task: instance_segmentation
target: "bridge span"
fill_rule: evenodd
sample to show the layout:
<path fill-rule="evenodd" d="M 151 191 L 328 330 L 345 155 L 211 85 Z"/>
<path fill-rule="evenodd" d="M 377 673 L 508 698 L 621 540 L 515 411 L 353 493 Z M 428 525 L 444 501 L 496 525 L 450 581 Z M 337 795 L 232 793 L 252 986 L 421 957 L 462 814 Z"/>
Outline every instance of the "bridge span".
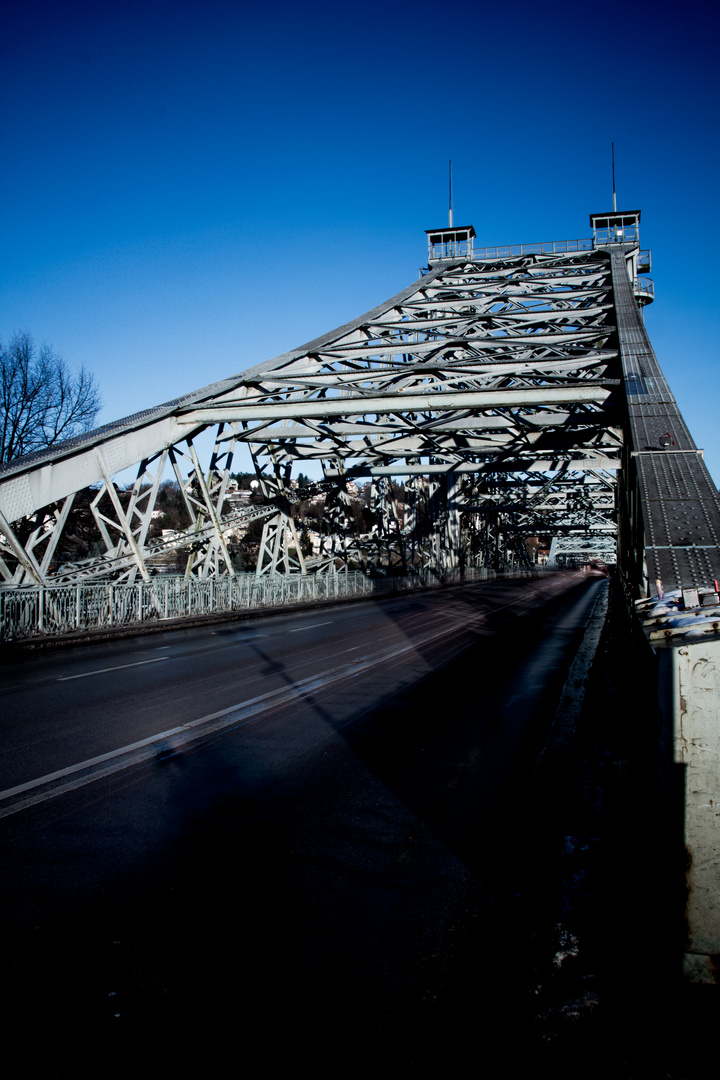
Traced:
<path fill-rule="evenodd" d="M 715 591 L 720 569 L 720 505 L 715 487 L 663 376 L 642 323 L 642 308 L 653 298 L 649 252 L 639 249 L 639 212 L 591 216 L 592 239 L 477 250 L 472 227 L 428 232 L 428 264 L 418 280 L 379 307 L 306 345 L 230 378 L 8 464 L 0 468 L 0 574 L 5 588 L 151 579 L 170 553 L 182 563 L 184 580 L 236 576 L 235 539 L 252 520 L 263 521 L 255 573 L 317 573 L 385 569 L 412 573 L 468 567 L 500 569 L 531 564 L 530 538 L 572 539 L 563 556 L 598 554 L 619 564 L 635 599 L 675 590 Z M 188 526 L 169 535 L 157 526 L 162 485 L 170 476 L 178 486 Z M 233 456 L 242 445 L 251 453 L 257 480 L 254 498 L 245 502 L 232 489 Z M 317 541 L 309 547 L 298 536 L 298 507 L 312 498 L 320 507 Z M 358 478 L 368 483 L 363 515 L 351 513 Z M 215 435 L 209 461 L 202 463 L 199 436 L 208 431 Z M 79 541 L 75 516 L 81 507 L 93 531 Z M 113 479 L 132 467 L 137 477 L 122 493 Z M 309 483 L 302 470 L 314 462 L 323 478 Z"/>
<path fill-rule="evenodd" d="M 720 951 L 720 848 L 715 808 L 720 800 L 720 595 L 720 498 L 659 366 L 643 323 L 643 310 L 654 298 L 650 253 L 640 246 L 640 210 L 590 214 L 592 237 L 491 249 L 476 247 L 473 226 L 428 229 L 428 263 L 413 283 L 363 316 L 273 360 L 0 468 L 0 627 L 4 640 L 66 633 L 82 613 L 100 627 L 115 616 L 118 595 L 129 597 L 123 610 L 138 622 L 168 619 L 168 596 L 181 607 L 200 588 L 211 612 L 242 577 L 239 558 L 248 526 L 258 522 L 254 579 L 317 580 L 403 576 L 414 581 L 531 572 L 539 552 L 549 549 L 564 564 L 600 559 L 617 569 L 632 616 L 644 629 L 636 647 L 650 697 L 658 699 L 662 772 L 668 789 L 682 805 L 689 868 L 686 970 L 693 979 L 715 982 Z M 254 494 L 243 500 L 232 486 L 233 457 L 241 446 L 249 450 L 255 473 Z M 160 528 L 162 495 L 169 478 L 176 486 L 186 525 L 171 531 Z M 310 501 L 319 509 L 312 528 L 302 515 Z M 181 571 L 159 584 L 170 559 Z M 201 453 L 206 433 L 213 434 L 208 460 Z M 116 482 L 131 468 L 135 477 L 129 485 Z"/>

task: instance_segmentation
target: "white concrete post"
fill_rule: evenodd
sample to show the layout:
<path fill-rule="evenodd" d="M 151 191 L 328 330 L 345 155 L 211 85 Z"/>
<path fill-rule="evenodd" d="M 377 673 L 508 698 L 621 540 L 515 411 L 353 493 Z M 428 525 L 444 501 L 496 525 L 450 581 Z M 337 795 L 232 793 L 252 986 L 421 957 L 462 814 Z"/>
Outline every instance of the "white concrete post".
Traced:
<path fill-rule="evenodd" d="M 690 981 L 704 983 L 720 983 L 720 972 L 717 961 L 720 951 L 720 640 L 715 639 L 658 650 L 662 682 L 669 690 L 660 706 L 672 721 L 673 762 L 684 766 L 684 795 L 685 805 L 684 834 L 687 857 L 686 883 L 687 887 L 687 940 L 683 971 Z"/>

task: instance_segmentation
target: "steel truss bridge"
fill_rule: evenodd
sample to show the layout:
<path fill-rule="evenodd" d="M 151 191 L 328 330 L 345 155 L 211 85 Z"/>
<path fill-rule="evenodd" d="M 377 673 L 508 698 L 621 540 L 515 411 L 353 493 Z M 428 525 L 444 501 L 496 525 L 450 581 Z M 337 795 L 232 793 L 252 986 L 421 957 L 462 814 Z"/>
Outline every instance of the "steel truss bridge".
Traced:
<path fill-rule="evenodd" d="M 159 558 L 173 551 L 183 560 L 185 580 L 236 576 L 230 539 L 257 517 L 264 521 L 256 575 L 396 571 L 412 574 L 484 567 L 499 571 L 529 564 L 529 538 L 544 538 L 564 560 L 617 559 L 638 598 L 663 590 L 711 587 L 720 574 L 720 509 L 718 494 L 664 379 L 643 325 L 642 307 L 653 299 L 649 253 L 639 249 L 639 211 L 591 215 L 592 239 L 476 250 L 472 226 L 429 230 L 427 266 L 410 286 L 370 312 L 302 347 L 220 382 L 3 466 L 0 472 L 0 579 L 4 589 L 150 581 Z M 91 558 L 69 558 L 63 540 L 78 494 L 87 490 L 99 542 Z M 163 479 L 176 479 L 190 525 L 169 537 L 152 539 L 150 529 Z M 233 456 L 244 443 L 257 471 L 258 496 L 244 506 L 231 499 Z M 323 502 L 319 549 L 307 557 L 298 536 L 297 507 L 304 499 Z M 347 484 L 358 479 L 371 485 L 360 526 Z M 310 462 L 320 462 L 324 479 L 299 489 L 292 478 Z M 128 496 L 113 480 L 132 467 L 137 475 Z M 214 432 L 214 448 L 203 462 L 201 434 Z"/>
<path fill-rule="evenodd" d="M 521 572 L 543 540 L 558 563 L 616 560 L 645 627 L 647 698 L 658 696 L 658 747 L 671 815 L 684 816 L 687 886 L 685 971 L 694 981 L 716 982 L 720 943 L 720 731 L 717 721 L 720 696 L 720 499 L 656 360 L 643 323 L 643 307 L 653 299 L 649 254 L 639 248 L 640 211 L 591 214 L 592 238 L 477 250 L 473 227 L 428 230 L 428 265 L 411 285 L 365 315 L 293 351 L 230 378 L 0 468 L 0 637 L 14 638 L 118 621 L 142 622 L 243 604 L 267 603 L 267 595 L 325 598 L 364 592 L 374 574 L 403 573 L 403 582 L 483 578 L 497 572 Z M 166 478 L 175 478 L 190 525 L 183 531 L 155 539 L 151 526 Z M 263 522 L 255 575 L 238 575 L 230 542 L 256 518 Z M 258 497 L 242 504 L 231 496 L 232 457 L 243 443 L 253 457 Z M 297 508 L 310 498 L 324 508 L 312 556 L 298 534 Z M 80 504 L 98 540 L 85 559 L 65 542 Z M 153 576 L 161 560 L 174 552 L 185 571 L 171 581 Z M 369 505 L 353 513 L 354 481 L 369 485 Z M 311 461 L 322 479 L 298 489 L 296 477 Z M 115 482 L 131 468 L 136 477 L 129 489 Z"/>

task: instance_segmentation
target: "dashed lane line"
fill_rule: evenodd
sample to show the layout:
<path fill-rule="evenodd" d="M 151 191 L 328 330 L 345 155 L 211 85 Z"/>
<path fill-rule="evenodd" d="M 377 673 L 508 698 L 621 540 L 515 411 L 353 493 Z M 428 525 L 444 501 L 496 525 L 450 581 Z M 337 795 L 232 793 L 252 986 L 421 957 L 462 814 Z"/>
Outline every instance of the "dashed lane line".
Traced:
<path fill-rule="evenodd" d="M 367 654 L 319 674 L 298 681 L 291 687 L 284 687 L 151 736 L 139 741 L 24 783 L 0 792 L 0 819 L 157 757 L 164 749 L 177 750 L 217 732 L 247 725 L 269 712 L 344 679 L 354 678 L 381 664 L 389 662 L 459 631 L 472 631 L 483 622 L 488 614 L 519 605 L 520 598 L 515 598 L 491 612 L 481 612 L 469 619 L 459 618 L 439 629 L 434 629 L 392 650 Z M 130 667 L 171 658 L 160 657 L 120 667 Z M 538 593 L 555 590 L 539 588 Z M 84 673 L 88 675 L 101 673 L 97 671 Z"/>
<path fill-rule="evenodd" d="M 125 664 L 85 672 L 74 675 L 58 677 L 56 681 L 70 681 L 93 676 L 113 671 L 139 666 L 156 663 L 171 659 L 171 657 L 157 657 L 151 659 Z"/>
<path fill-rule="evenodd" d="M 374 667 L 391 661 L 456 632 L 469 630 L 474 622 L 483 621 L 481 616 L 473 620 L 458 620 L 438 631 L 431 632 L 392 650 L 367 654 L 321 673 L 300 680 L 290 687 L 283 687 L 148 737 L 128 745 L 15 786 L 0 792 L 0 819 L 156 757 L 165 749 L 178 750 L 212 734 L 231 728 L 239 728 L 257 720 L 263 714 L 319 691 L 338 681 L 358 677 Z"/>

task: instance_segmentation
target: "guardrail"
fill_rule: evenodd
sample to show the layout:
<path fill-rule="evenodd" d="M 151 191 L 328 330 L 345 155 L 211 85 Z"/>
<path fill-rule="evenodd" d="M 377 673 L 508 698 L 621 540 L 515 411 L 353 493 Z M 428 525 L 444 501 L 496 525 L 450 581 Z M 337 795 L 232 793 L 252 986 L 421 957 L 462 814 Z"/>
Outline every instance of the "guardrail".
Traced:
<path fill-rule="evenodd" d="M 407 590 L 450 584 L 454 581 L 486 580 L 496 576 L 494 571 L 484 568 L 470 568 L 463 571 L 433 572 L 397 577 L 370 578 L 360 572 L 319 575 L 267 575 L 259 578 L 254 574 L 239 574 L 234 577 L 203 580 L 167 575 L 132 584 L 92 583 L 52 587 L 24 586 L 0 589 L 0 642 L 50 635 L 59 635 L 86 630 L 132 626 L 178 619 L 304 603 L 346 598 L 391 590 Z"/>
<path fill-rule="evenodd" d="M 593 249 L 593 239 L 589 239 L 543 242 L 528 244 L 508 245 L 499 247 L 473 248 L 473 256 L 474 260 L 492 258 L 505 258 L 527 254 L 545 254 L 568 253 Z"/>
<path fill-rule="evenodd" d="M 635 278 L 633 281 L 633 287 L 635 295 L 639 295 L 648 296 L 654 299 L 654 281 L 649 278 Z"/>
<path fill-rule="evenodd" d="M 433 263 L 463 259 L 470 261 L 479 261 L 487 259 L 504 259 L 529 254 L 561 254 L 593 250 L 599 245 L 603 246 L 613 243 L 634 243 L 638 241 L 638 232 L 636 226 L 598 230 L 596 239 L 588 238 L 573 240 L 553 241 L 478 248 L 468 241 L 431 245 L 429 262 Z M 651 264 L 649 251 L 640 252 L 642 269 L 649 271 Z M 427 269 L 423 268 L 423 273 L 427 273 Z"/>
<path fill-rule="evenodd" d="M 460 241 L 455 240 L 429 244 L 429 261 L 432 262 L 444 260 L 467 259 L 472 260 L 473 256 L 473 247 L 472 240 L 464 240 Z"/>
<path fill-rule="evenodd" d="M 648 274 L 651 272 L 652 264 L 651 251 L 648 249 L 639 250 L 637 262 L 637 272 L 641 274 Z"/>
<path fill-rule="evenodd" d="M 639 239 L 639 232 L 637 224 L 623 226 L 611 226 L 607 228 L 596 228 L 595 239 L 597 244 L 604 245 L 618 243 L 637 243 Z"/>

